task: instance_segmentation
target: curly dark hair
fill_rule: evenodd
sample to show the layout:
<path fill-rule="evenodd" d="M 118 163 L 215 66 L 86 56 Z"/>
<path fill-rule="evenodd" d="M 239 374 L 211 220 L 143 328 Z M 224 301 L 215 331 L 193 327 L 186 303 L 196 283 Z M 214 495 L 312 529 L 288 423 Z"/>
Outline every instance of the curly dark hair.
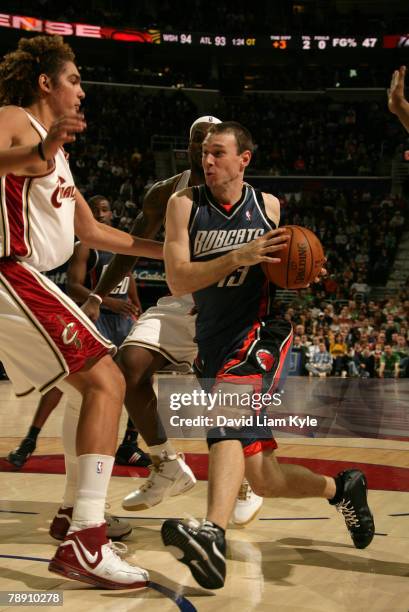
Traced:
<path fill-rule="evenodd" d="M 64 42 L 62 36 L 37 36 L 30 38 L 21 38 L 16 50 L 6 54 L 0 65 L 0 106 L 7 105 L 30 106 L 38 96 L 38 78 L 40 74 L 47 74 L 54 85 L 58 80 L 58 76 L 65 62 L 70 61 L 74 62 L 75 56 L 70 46 Z"/>

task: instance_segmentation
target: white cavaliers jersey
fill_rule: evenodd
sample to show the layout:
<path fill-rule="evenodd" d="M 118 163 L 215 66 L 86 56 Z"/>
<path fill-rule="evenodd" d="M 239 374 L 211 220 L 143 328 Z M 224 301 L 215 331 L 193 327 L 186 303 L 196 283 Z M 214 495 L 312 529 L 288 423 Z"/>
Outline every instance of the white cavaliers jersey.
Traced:
<path fill-rule="evenodd" d="M 52 168 L 45 175 L 29 176 L 18 176 L 11 173 L 1 177 L 0 190 L 0 257 L 12 257 L 30 264 L 39 271 L 47 271 L 59 266 L 69 259 L 73 252 L 74 234 L 75 184 L 64 151 L 60 148 L 54 159 Z M 48 131 L 30 114 L 26 113 L 33 127 L 44 141 Z"/>

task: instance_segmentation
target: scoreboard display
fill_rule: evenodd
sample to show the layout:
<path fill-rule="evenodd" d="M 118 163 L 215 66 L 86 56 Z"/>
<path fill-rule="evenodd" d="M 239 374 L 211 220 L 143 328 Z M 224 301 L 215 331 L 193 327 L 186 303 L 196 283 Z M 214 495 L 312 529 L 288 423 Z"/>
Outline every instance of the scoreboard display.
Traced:
<path fill-rule="evenodd" d="M 268 49 L 280 51 L 289 50 L 305 50 L 356 49 L 360 48 L 364 49 L 383 48 L 383 37 L 375 36 L 347 36 L 313 35 L 288 35 L 272 34 L 268 36 L 251 35 L 250 33 L 240 36 L 234 36 L 220 33 L 216 34 L 180 32 L 161 32 L 161 43 L 176 46 L 180 45 L 202 47 L 234 47 Z"/>
<path fill-rule="evenodd" d="M 258 49 L 270 50 L 274 52 L 282 52 L 287 50 L 300 51 L 356 50 L 391 49 L 409 47 L 409 34 L 369 35 L 363 36 L 347 35 L 301 34 L 287 35 L 281 34 L 259 35 L 249 31 L 240 35 L 232 35 L 221 31 L 217 33 L 163 31 L 159 29 L 139 29 L 111 27 L 104 25 L 95 25 L 73 22 L 57 22 L 38 17 L 7 14 L 1 13 L 0 18 L 0 28 L 7 28 L 36 33 L 57 34 L 85 38 L 103 39 L 134 44 L 144 44 L 161 45 L 165 47 L 227 48 Z"/>

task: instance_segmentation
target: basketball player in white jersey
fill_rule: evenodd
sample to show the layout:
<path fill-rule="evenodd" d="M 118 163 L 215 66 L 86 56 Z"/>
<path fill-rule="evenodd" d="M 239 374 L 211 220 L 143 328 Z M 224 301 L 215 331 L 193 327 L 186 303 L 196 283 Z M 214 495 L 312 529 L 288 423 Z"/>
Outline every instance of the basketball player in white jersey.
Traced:
<path fill-rule="evenodd" d="M 194 303 L 191 294 L 180 298 L 171 296 L 160 299 L 155 307 L 149 308 L 140 318 L 120 349 L 118 362 L 125 376 L 126 382 L 125 404 L 132 419 L 148 446 L 154 467 L 146 483 L 125 497 L 123 504 L 124 510 L 137 511 L 157 505 L 165 498 L 187 492 L 195 483 L 195 478 L 190 469 L 168 441 L 157 411 L 157 400 L 151 382 L 153 374 L 171 363 L 180 369 L 189 372 L 196 355 Z M 142 214 L 131 229 L 132 234 L 151 238 L 155 236 L 164 222 L 168 200 L 172 194 L 189 186 L 202 185 L 204 181 L 202 162 L 202 143 L 210 126 L 221 122 L 213 116 L 202 116 L 194 121 L 189 132 L 189 150 L 190 169 L 152 186 L 144 198 Z M 135 258 L 115 256 L 94 290 L 94 294 L 105 297 L 135 265 Z M 233 523 L 244 525 L 253 519 L 262 506 L 262 497 L 255 495 L 248 483 L 244 481 L 237 499 L 232 518 Z M 83 307 L 94 321 L 99 316 L 99 301 L 94 297 Z"/>
<path fill-rule="evenodd" d="M 84 199 L 75 187 L 63 145 L 75 140 L 76 134 L 84 131 L 86 124 L 80 109 L 84 94 L 72 49 L 59 37 L 39 36 L 20 40 L 17 49 L 6 56 L 0 66 L 0 178 L 0 357 L 17 394 L 24 395 L 35 390 L 45 393 L 52 387 L 66 384 L 83 397 L 78 428 L 68 428 L 72 435 L 68 441 L 76 460 L 77 477 L 75 501 L 71 525 L 49 566 L 50 571 L 103 588 L 141 588 L 147 585 L 149 573 L 122 560 L 107 539 L 104 518 L 105 499 L 112 469 L 125 385 L 122 374 L 111 358 L 114 346 L 101 335 L 77 306 L 40 272 L 58 267 L 72 255 L 75 235 L 85 244 L 98 249 L 157 258 L 163 257 L 161 245 L 152 241 L 139 239 L 97 222 Z"/>

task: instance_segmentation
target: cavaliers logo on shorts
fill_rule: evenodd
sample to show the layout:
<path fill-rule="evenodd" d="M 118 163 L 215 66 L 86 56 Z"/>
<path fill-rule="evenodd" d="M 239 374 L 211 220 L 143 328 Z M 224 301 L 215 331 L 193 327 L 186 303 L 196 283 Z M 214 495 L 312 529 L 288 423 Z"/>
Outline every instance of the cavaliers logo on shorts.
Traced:
<path fill-rule="evenodd" d="M 264 349 L 259 349 L 255 354 L 256 359 L 258 363 L 263 370 L 267 372 L 271 371 L 274 366 L 275 362 L 275 357 L 268 351 Z"/>
<path fill-rule="evenodd" d="M 82 343 L 79 337 L 78 338 L 79 331 L 76 327 L 76 323 L 74 322 L 67 323 L 58 315 L 59 320 L 64 327 L 63 332 L 62 330 L 61 337 L 64 344 L 67 345 L 74 344 L 79 351 L 82 347 Z"/>

